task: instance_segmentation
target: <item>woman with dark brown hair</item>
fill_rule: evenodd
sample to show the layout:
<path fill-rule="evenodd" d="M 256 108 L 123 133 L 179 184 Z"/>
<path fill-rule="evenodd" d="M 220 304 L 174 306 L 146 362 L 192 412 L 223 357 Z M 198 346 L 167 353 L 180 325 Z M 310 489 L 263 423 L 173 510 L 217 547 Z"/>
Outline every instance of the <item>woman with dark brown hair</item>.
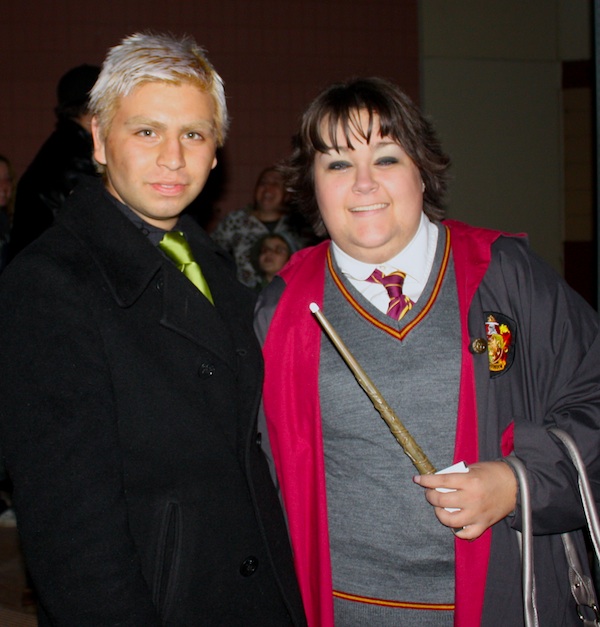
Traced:
<path fill-rule="evenodd" d="M 298 253 L 260 295 L 255 328 L 264 342 L 265 369 L 263 446 L 272 456 L 287 513 L 297 572 L 309 621 L 313 627 L 380 625 L 458 626 L 463 627 L 523 625 L 517 531 L 522 523 L 516 480 L 504 457 L 515 453 L 528 467 L 532 491 L 536 563 L 538 608 L 541 624 L 574 625 L 580 621 L 570 592 L 560 533 L 583 527 L 585 520 L 568 454 L 546 429 L 554 424 L 570 432 L 579 445 L 594 484 L 600 486 L 600 344 L 598 315 L 528 248 L 526 239 L 443 219 L 449 162 L 431 125 L 398 87 L 378 77 L 336 83 L 322 92 L 305 111 L 292 155 L 283 168 L 287 184 L 313 227 L 331 239 Z M 313 311 L 319 307 L 436 468 L 443 469 L 464 461 L 469 471 L 419 475 L 332 343 L 323 334 Z M 487 346 L 501 333 L 504 351 L 492 364 Z M 578 536 L 582 562 L 586 562 L 583 535 Z"/>

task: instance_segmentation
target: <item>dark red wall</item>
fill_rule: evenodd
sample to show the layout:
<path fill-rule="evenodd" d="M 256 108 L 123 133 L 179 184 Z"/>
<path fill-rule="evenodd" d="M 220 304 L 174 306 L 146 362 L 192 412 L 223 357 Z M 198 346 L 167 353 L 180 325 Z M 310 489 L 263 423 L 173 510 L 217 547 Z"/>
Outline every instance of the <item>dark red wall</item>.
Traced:
<path fill-rule="evenodd" d="M 89 1 L 85 0 L 1 0 L 0 23 L 0 152 L 11 158 L 20 174 L 54 125 L 55 84 L 64 71 L 83 62 L 100 64 L 107 49 L 132 32 L 149 29 L 192 34 L 207 50 L 211 60 L 225 81 L 232 126 L 217 176 L 220 194 L 217 205 L 222 213 L 249 202 L 257 173 L 265 166 L 287 154 L 292 133 L 305 106 L 323 86 L 352 75 L 383 75 L 399 83 L 416 100 L 419 96 L 418 12 L 416 0 L 162 0 Z"/>

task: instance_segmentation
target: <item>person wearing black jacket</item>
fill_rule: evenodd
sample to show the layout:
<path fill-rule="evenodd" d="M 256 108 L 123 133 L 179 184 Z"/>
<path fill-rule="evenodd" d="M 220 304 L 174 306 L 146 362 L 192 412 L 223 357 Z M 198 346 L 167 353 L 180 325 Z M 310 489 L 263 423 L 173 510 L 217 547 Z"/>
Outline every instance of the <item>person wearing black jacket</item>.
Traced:
<path fill-rule="evenodd" d="M 88 108 L 89 93 L 97 78 L 100 67 L 84 64 L 71 69 L 62 76 L 57 87 L 57 104 L 55 111 L 57 121 L 55 129 L 42 146 L 31 163 L 18 181 L 13 224 L 8 255 L 10 259 L 47 229 L 54 221 L 57 212 L 83 175 L 96 175 L 92 154 L 91 117 Z"/>
<path fill-rule="evenodd" d="M 24 554 L 39 601 L 39 624 L 85 627 L 194 627 L 202 625 L 237 627 L 303 627 L 306 623 L 295 576 L 286 525 L 256 428 L 263 372 L 261 350 L 252 328 L 255 293 L 236 282 L 233 260 L 183 211 L 199 194 L 216 162 L 216 149 L 223 144 L 228 124 L 222 81 L 193 39 L 138 33 L 110 50 L 90 99 L 95 159 L 104 176 L 83 180 L 65 202 L 53 225 L 14 260 L 0 278 L 0 398 L 0 442 L 14 486 L 14 503 Z M 211 292 L 205 295 L 163 250 L 163 241 L 185 238 Z"/>

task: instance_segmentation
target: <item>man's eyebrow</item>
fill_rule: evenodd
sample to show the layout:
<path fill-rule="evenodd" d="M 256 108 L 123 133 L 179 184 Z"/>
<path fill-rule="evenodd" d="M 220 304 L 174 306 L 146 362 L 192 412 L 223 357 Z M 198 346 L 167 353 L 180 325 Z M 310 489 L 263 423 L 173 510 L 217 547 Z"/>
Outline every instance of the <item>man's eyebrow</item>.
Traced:
<path fill-rule="evenodd" d="M 128 126 L 147 125 L 156 128 L 164 128 L 167 126 L 165 124 L 153 119 L 146 116 L 140 115 L 136 115 L 129 118 L 124 122 Z"/>
<path fill-rule="evenodd" d="M 192 122 L 181 127 L 181 131 L 184 132 L 194 131 L 201 130 L 199 131 L 214 133 L 215 131 L 215 125 L 213 121 L 204 119 L 199 119 L 198 121 Z"/>
<path fill-rule="evenodd" d="M 126 126 L 146 126 L 160 130 L 165 130 L 168 126 L 168 125 L 158 120 L 142 115 L 135 115 L 125 121 Z M 181 126 L 179 130 L 182 132 L 189 132 L 197 130 L 214 133 L 215 129 L 214 121 L 210 120 L 204 119 L 200 119 Z"/>

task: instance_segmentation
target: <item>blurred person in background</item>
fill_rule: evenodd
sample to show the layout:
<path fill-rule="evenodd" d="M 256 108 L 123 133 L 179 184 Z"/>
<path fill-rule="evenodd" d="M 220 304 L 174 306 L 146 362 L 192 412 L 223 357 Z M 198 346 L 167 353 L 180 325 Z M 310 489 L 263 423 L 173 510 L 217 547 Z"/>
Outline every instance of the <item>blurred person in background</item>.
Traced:
<path fill-rule="evenodd" d="M 11 233 L 14 211 L 14 204 L 16 184 L 16 177 L 14 169 L 10 161 L 7 157 L 0 155 L 0 273 L 7 263 L 8 249 Z"/>
<path fill-rule="evenodd" d="M 68 70 L 60 79 L 57 86 L 56 127 L 18 181 L 9 257 L 12 258 L 52 224 L 59 209 L 83 175 L 93 176 L 97 175 L 92 156 L 91 116 L 88 106 L 89 93 L 98 77 L 100 67 L 84 64 Z"/>
<path fill-rule="evenodd" d="M 259 286 L 261 279 L 251 260 L 252 247 L 261 236 L 275 233 L 284 235 L 296 251 L 312 242 L 312 234 L 299 214 L 292 212 L 286 201 L 286 193 L 282 177 L 275 167 L 268 167 L 261 172 L 256 183 L 253 202 L 245 207 L 229 214 L 221 220 L 211 235 L 213 239 L 232 255 L 236 263 L 238 279 L 244 284 L 253 288 Z"/>
<path fill-rule="evenodd" d="M 251 252 L 251 262 L 258 275 L 260 280 L 256 287 L 260 290 L 270 283 L 277 274 L 284 266 L 294 252 L 290 243 L 284 235 L 280 234 L 268 234 L 261 237 L 254 245 Z"/>
<path fill-rule="evenodd" d="M 7 248 L 10 236 L 14 204 L 15 180 L 15 173 L 11 163 L 7 157 L 0 155 L 0 273 L 6 264 Z M 4 466 L 0 448 L 0 526 L 15 526 L 15 520 L 14 511 L 11 506 L 11 485 Z"/>

